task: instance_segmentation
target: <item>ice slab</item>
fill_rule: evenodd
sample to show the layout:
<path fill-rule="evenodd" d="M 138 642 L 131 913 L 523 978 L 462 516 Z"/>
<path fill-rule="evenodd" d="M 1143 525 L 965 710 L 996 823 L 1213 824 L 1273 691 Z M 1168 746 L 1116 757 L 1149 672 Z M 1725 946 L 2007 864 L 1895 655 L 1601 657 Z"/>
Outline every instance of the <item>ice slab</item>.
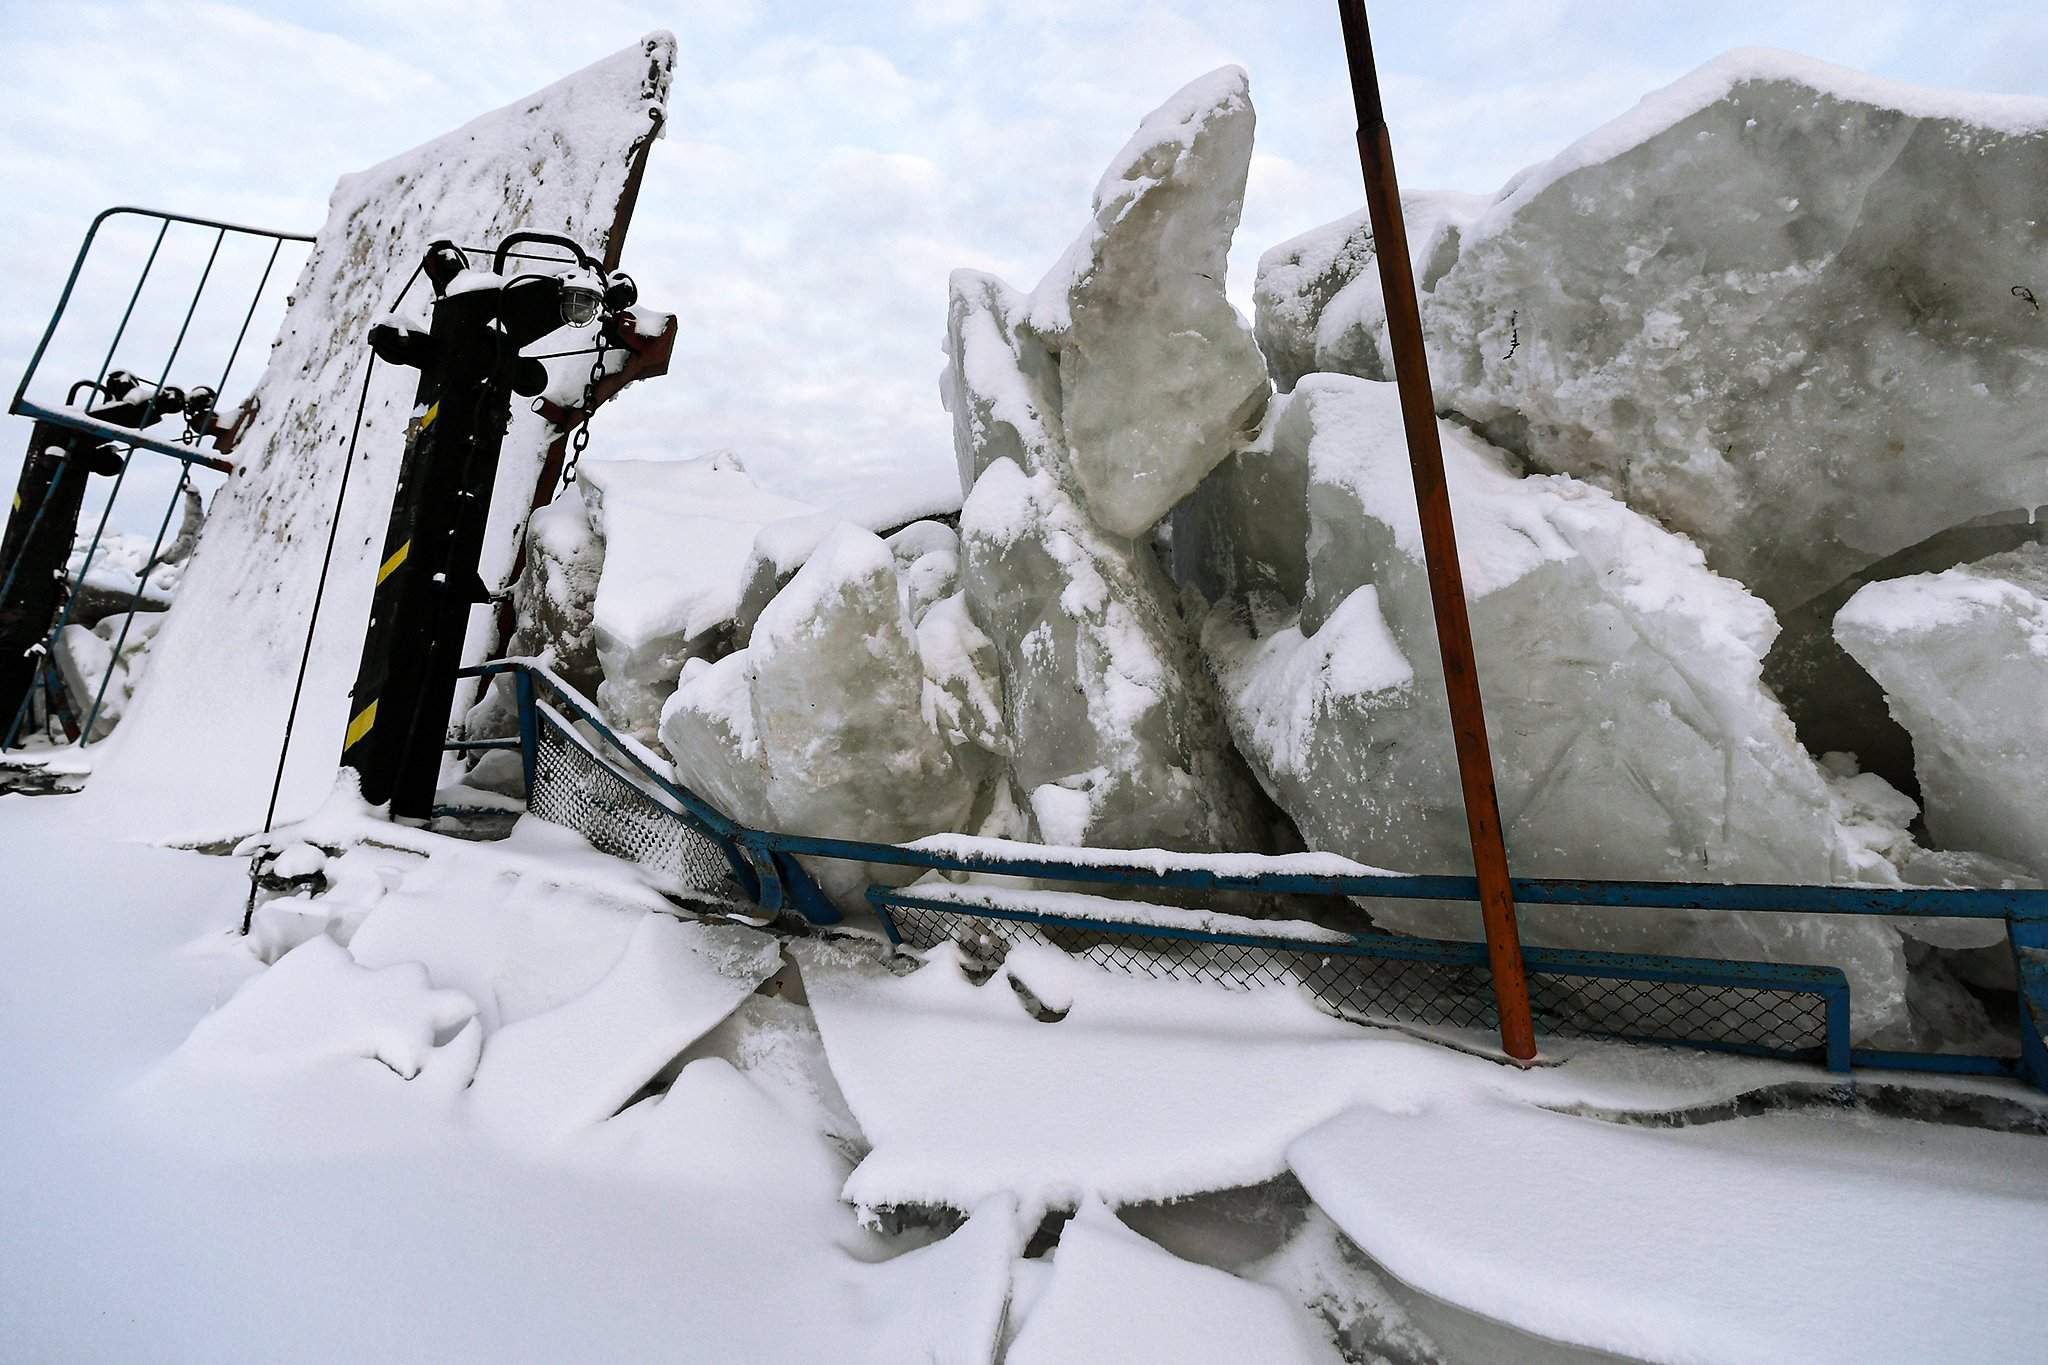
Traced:
<path fill-rule="evenodd" d="M 1151 113 L 1106 169 L 1094 190 L 1093 221 L 1034 290 L 1024 324 L 1057 354 L 1062 417 L 1078 496 L 1093 519 L 1114 536 L 1135 537 L 1150 529 L 1227 454 L 1234 438 L 1254 428 L 1271 391 L 1250 329 L 1224 296 L 1226 257 L 1241 214 L 1255 120 L 1244 70 L 1227 66 L 1191 82 Z"/>
<path fill-rule="evenodd" d="M 1090 1203 L 1065 1225 L 1053 1257 L 1052 1274 L 1005 1358 L 1012 1365 L 1058 1365 L 1087 1359 L 1114 1360 L 1123 1365 L 1181 1365 L 1257 1361 L 1285 1365 L 1335 1365 L 1340 1358 L 1309 1316 L 1270 1287 L 1179 1258 L 1125 1227 L 1103 1204 Z"/>
<path fill-rule="evenodd" d="M 875 1361 L 927 1361 L 937 1365 L 984 1365 L 997 1359 L 1012 1295 L 1012 1273 L 1031 1229 L 1020 1221 L 1014 1201 L 996 1196 L 975 1210 L 961 1227 L 943 1239 L 862 1271 L 843 1310 L 846 1327 Z"/>
<path fill-rule="evenodd" d="M 507 649 L 512 656 L 536 658 L 585 696 L 595 696 L 603 680 L 595 633 L 594 610 L 606 545 L 592 525 L 585 482 L 579 481 L 548 505 L 533 512 L 529 525 L 526 564 L 515 590 L 516 629 Z"/>
<path fill-rule="evenodd" d="M 2048 877 L 2048 712 L 2048 545 L 2037 544 L 1935 574 L 1917 575 L 1870 584 L 1859 591 L 1835 617 L 1834 631 L 1841 644 L 1883 686 L 1891 711 L 1911 734 L 1929 832 L 1940 848 L 1984 852 L 2019 863 L 2038 877 Z"/>
<path fill-rule="evenodd" d="M 1255 333 L 1277 388 L 1286 393 L 1307 373 L 1330 372 L 1384 380 L 1393 379 L 1377 253 L 1368 213 L 1363 209 L 1270 248 L 1259 259 L 1254 292 Z M 1457 259 L 1463 232 L 1487 207 L 1486 197 L 1447 191 L 1421 191 L 1402 195 L 1403 217 L 1417 289 L 1423 295 L 1433 290 Z"/>
<path fill-rule="evenodd" d="M 476 1004 L 461 991 L 434 988 L 419 964 L 401 964 L 375 969 L 359 966 L 345 949 L 326 936 L 315 936 L 284 955 L 275 965 L 244 983 L 222 1008 L 202 1019 L 173 1057 L 176 1064 L 193 1070 L 247 1076 L 288 1076 L 332 1060 L 361 1059 L 378 1062 L 408 1080 L 419 1074 L 435 1049 L 437 1035 L 451 1034 L 475 1016 Z"/>
<path fill-rule="evenodd" d="M 1624 494 L 1632 507 L 1699 541 L 1712 565 L 1781 609 L 1797 605 L 1872 562 L 1981 515 L 2048 503 L 2048 438 L 2039 419 L 2048 391 L 2037 310 L 2010 291 L 2048 251 L 2048 228 L 2026 188 L 2048 176 L 2048 100 L 1919 90 L 1777 51 L 1741 50 L 1716 59 L 1507 185 L 1464 237 L 1457 261 L 1426 298 L 1424 316 L 1438 401 L 1542 469 L 1572 473 Z"/>
<path fill-rule="evenodd" d="M 74 624 L 60 632 L 53 653 L 61 681 L 75 711 L 77 723 L 82 726 L 88 715 L 95 715 L 91 738 L 98 741 L 113 731 L 126 711 L 148 663 L 150 646 L 166 615 L 163 611 L 138 611 L 131 618 L 124 612 L 108 616 L 91 627 Z"/>
<path fill-rule="evenodd" d="M 881 538 L 844 523 L 831 534 L 762 613 L 747 648 L 709 667 L 693 668 L 663 714 L 662 733 L 682 783 L 710 796 L 731 798 L 730 813 L 745 822 L 819 836 L 898 841 L 957 827 L 966 819 L 985 772 L 970 750 L 954 748 L 940 728 L 942 692 L 930 682 L 895 555 Z M 818 869 L 829 891 L 856 904 L 867 874 L 859 868 L 831 862 Z"/>
<path fill-rule="evenodd" d="M 605 679 L 596 696 L 611 721 L 652 743 L 661 711 L 686 658 L 718 658 L 733 647 L 733 625 L 757 532 L 769 523 L 813 513 L 814 507 L 761 489 L 735 460 L 716 455 L 689 461 L 617 461 L 588 463 L 579 482 L 605 556 L 592 610 L 596 647 Z"/>
<path fill-rule="evenodd" d="M 1019 327 L 1030 301 L 993 275 L 966 269 L 954 271 L 949 281 L 946 345 L 947 365 L 941 377 L 941 398 L 952 420 L 963 498 L 991 463 L 1006 458 L 1028 473 L 1058 467 L 1065 462 L 1066 437 L 1060 414 L 1061 395 L 1056 356 L 1042 340 Z"/>
<path fill-rule="evenodd" d="M 771 937 L 735 926 L 708 926 L 653 912 L 641 919 L 618 962 L 593 987 L 563 1005 L 501 1028 L 487 1038 L 469 1094 L 471 1116 L 488 1129 L 516 1140 L 545 1144 L 602 1121 L 618 1111 L 655 1074 L 729 1014 L 780 965 L 780 951 Z"/>
<path fill-rule="evenodd" d="M 1288 1160 L 1314 1199 L 1377 1262 L 1413 1287 L 1545 1337 L 1647 1361 L 2023 1359 L 2038 1335 L 2027 1298 L 1982 1292 L 2008 1275 L 2016 1251 L 2048 1239 L 2048 1151 L 2037 1138 L 1871 1117 L 1848 1124 L 1824 1115 L 1775 1114 L 1675 1129 L 1630 1126 L 1480 1098 L 1413 1105 L 1365 1104 L 1294 1143 Z M 1912 1273 L 1899 1273 L 1900 1249 L 1911 1248 Z"/>
<path fill-rule="evenodd" d="M 1803 750 L 1759 674 L 1776 625 L 1767 606 L 1706 568 L 1698 550 L 1592 486 L 1561 476 L 1518 477 L 1503 456 L 1460 427 L 1440 424 L 1510 857 L 1526 875 L 1677 880 L 1896 883 L 1913 804 L 1870 775 L 1835 780 Z M 1239 746 L 1313 847 L 1418 873 L 1469 871 L 1470 857 L 1398 400 L 1393 385 L 1320 374 L 1298 384 L 1281 427 L 1298 426 L 1308 465 L 1309 581 L 1301 614 L 1254 634 L 1236 610 L 1214 614 L 1205 640 L 1220 669 Z M 1850 918 L 1528 909 L 1522 921 L 1530 942 L 1698 956 L 1833 963 L 1849 972 L 1861 1032 L 1903 1025 L 1905 961 L 1894 929 Z M 1374 917 L 1401 931 L 1477 938 L 1476 911 L 1386 902 Z"/>
<path fill-rule="evenodd" d="M 527 874 L 483 860 L 444 854 L 409 871 L 395 888 L 378 898 L 347 941 L 353 958 L 367 968 L 418 962 L 437 985 L 460 990 L 477 1004 L 479 1018 L 488 1032 L 556 1008 L 591 988 L 617 964 L 645 910 L 629 909 L 577 885 L 571 868 L 554 877 Z M 328 897 L 348 895 L 338 887 Z"/>
<path fill-rule="evenodd" d="M 1168 581 L 1149 548 L 1113 538 L 1094 524 L 1051 470 L 1028 474 L 1008 459 L 998 459 L 983 472 L 962 513 L 965 594 L 974 620 L 994 644 L 1003 677 L 1005 727 L 1015 755 L 1009 771 L 1039 834 L 1048 843 L 1261 851 L 1269 841 L 1264 804 L 1229 745 L 1212 687 Z"/>
<path fill-rule="evenodd" d="M 369 326 L 387 312 L 433 239 L 492 245 L 513 229 L 540 225 L 575 237 L 598 256 L 623 233 L 621 207 L 637 159 L 659 129 L 675 48 L 673 36 L 658 32 L 575 75 L 398 157 L 339 181 L 255 397 L 260 412 L 237 451 L 245 466 L 217 496 L 134 705 L 97 764 L 86 806 L 134 835 L 213 838 L 243 834 L 261 825 L 304 642 L 369 351 L 364 341 Z M 406 370 L 381 366 L 370 388 L 280 803 L 288 819 L 319 805 L 331 785 L 417 377 Z M 550 431 L 539 417 L 514 403 L 481 568 L 487 585 L 506 578 Z M 218 714 L 222 698 L 233 698 L 235 725 L 194 725 L 192 717 Z"/>

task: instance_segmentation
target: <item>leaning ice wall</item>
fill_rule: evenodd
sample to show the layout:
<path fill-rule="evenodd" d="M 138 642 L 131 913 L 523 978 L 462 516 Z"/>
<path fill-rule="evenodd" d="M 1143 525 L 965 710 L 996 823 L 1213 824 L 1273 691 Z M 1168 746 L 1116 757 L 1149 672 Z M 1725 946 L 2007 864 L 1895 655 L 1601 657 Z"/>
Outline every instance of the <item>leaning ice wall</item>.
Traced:
<path fill-rule="evenodd" d="M 659 133 L 675 52 L 674 36 L 659 31 L 599 63 L 409 152 L 340 180 L 255 394 L 257 423 L 241 445 L 251 458 L 218 495 L 190 573 L 157 639 L 149 672 L 123 724 L 101 753 L 84 802 L 88 810 L 144 837 L 197 840 L 236 836 L 262 825 L 361 395 L 362 420 L 278 807 L 279 819 L 304 814 L 331 790 L 417 376 L 397 367 L 378 366 L 364 390 L 368 328 L 394 306 L 431 241 L 490 247 L 519 229 L 566 234 L 603 259 L 622 239 L 648 145 Z M 541 419 L 517 404 L 503 447 L 481 574 L 492 585 L 507 577 L 550 435 Z M 423 316 L 430 296 L 421 281 L 400 311 Z"/>

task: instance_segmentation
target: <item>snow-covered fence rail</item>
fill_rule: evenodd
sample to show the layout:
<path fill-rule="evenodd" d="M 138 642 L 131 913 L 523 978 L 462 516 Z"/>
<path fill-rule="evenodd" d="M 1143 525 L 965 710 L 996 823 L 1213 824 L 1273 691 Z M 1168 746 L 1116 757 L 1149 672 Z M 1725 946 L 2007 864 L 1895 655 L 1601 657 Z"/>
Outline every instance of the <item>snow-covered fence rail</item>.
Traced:
<path fill-rule="evenodd" d="M 1244 921 L 1242 930 L 1200 922 L 1231 918 L 1091 897 L 948 886 L 908 890 L 871 887 L 868 898 L 894 943 L 920 949 L 958 941 L 972 957 L 999 957 L 1018 941 L 1042 942 L 1115 971 L 1157 979 L 1205 980 L 1240 987 L 1295 983 L 1342 1017 L 1439 1029 L 1498 1029 L 1485 944 L 1378 933 L 1331 935 L 1315 926 Z M 1810 1060 L 1842 1072 L 1851 1066 L 1848 980 L 1838 968 L 1525 947 L 1523 953 L 1537 1028 L 1552 1036 L 1614 1038 Z M 1094 901 L 1093 914 L 1076 912 L 1080 901 Z"/>
<path fill-rule="evenodd" d="M 1478 892 L 1471 876 L 1400 874 L 1321 854 L 1269 856 L 1056 847 L 949 835 L 894 845 L 762 831 L 741 826 L 674 781 L 662 759 L 603 723 L 594 705 L 543 668 L 516 659 L 483 665 L 477 674 L 511 674 L 519 702 L 521 748 L 533 812 L 577 829 L 600 848 L 674 871 L 680 893 L 747 900 L 768 912 L 791 911 L 818 925 L 841 917 L 799 860 L 821 859 L 1119 889 L 1230 892 L 1311 897 L 1475 902 Z M 1806 1058 L 1839 1070 L 1860 1066 L 2023 1076 L 2048 1089 L 2048 890 L 1694 883 L 1518 878 L 1512 882 L 1517 903 L 1600 906 L 1622 913 L 1675 910 L 1992 919 L 2006 924 L 2018 970 L 2020 1046 L 2016 1057 L 1920 1053 L 1850 1047 L 1848 981 L 1836 967 L 1527 947 L 1523 951 L 1540 1028 L 1558 1036 L 1597 1036 Z M 1240 984 L 1295 980 L 1342 1013 L 1426 1027 L 1487 1027 L 1493 1010 L 1483 944 L 1388 934 L 1347 934 L 1308 922 L 1260 920 L 1081 894 L 927 882 L 911 888 L 872 887 L 867 896 L 892 938 L 915 949 L 954 939 L 991 948 L 1029 936 L 1125 971 Z M 678 859 L 657 831 L 666 819 L 700 842 Z"/>

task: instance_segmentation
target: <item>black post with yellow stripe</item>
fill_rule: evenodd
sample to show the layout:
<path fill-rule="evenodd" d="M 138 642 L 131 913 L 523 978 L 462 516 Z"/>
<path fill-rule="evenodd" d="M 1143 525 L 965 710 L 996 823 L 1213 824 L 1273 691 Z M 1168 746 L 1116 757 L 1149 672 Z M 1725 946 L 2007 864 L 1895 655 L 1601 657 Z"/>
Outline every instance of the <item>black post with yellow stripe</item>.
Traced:
<path fill-rule="evenodd" d="M 67 566 L 76 539 L 89 477 L 116 475 L 125 462 L 116 446 L 98 437 L 39 420 L 33 426 L 0 544 L 0 730 L 24 710 L 24 698 L 38 685 L 49 634 L 59 617 L 67 590 Z M 84 381 L 74 387 L 68 406 L 87 388 L 105 398 L 87 409 L 87 416 L 112 425 L 141 428 L 183 409 L 186 397 L 178 390 L 160 389 L 117 370 L 97 385 Z"/>
<path fill-rule="evenodd" d="M 371 804 L 389 803 L 393 817 L 426 820 L 431 814 L 471 611 L 491 597 L 479 579 L 479 564 L 512 396 L 537 396 L 548 383 L 544 366 L 519 351 L 563 325 L 592 322 L 607 302 L 606 277 L 572 242 L 535 234 L 514 234 L 499 248 L 493 273 L 473 270 L 461 249 L 443 241 L 430 248 L 423 270 L 436 294 L 428 333 L 380 323 L 370 334 L 378 358 L 421 371 L 414 409 L 376 577 L 372 609 L 343 743 L 342 762 L 358 773 L 363 795 Z M 518 241 L 552 242 L 574 253 L 561 269 L 505 276 L 506 249 Z"/>

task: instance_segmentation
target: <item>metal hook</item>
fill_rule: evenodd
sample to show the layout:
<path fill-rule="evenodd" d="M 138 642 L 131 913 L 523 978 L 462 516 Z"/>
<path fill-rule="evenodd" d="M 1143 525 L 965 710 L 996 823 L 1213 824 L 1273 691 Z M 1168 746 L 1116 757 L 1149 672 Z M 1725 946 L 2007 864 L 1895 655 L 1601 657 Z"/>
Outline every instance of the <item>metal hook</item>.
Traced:
<path fill-rule="evenodd" d="M 2041 306 L 2031 289 L 2023 285 L 2016 285 L 2011 288 L 2011 293 L 2014 297 L 2022 299 L 2027 302 L 2038 312 Z"/>

